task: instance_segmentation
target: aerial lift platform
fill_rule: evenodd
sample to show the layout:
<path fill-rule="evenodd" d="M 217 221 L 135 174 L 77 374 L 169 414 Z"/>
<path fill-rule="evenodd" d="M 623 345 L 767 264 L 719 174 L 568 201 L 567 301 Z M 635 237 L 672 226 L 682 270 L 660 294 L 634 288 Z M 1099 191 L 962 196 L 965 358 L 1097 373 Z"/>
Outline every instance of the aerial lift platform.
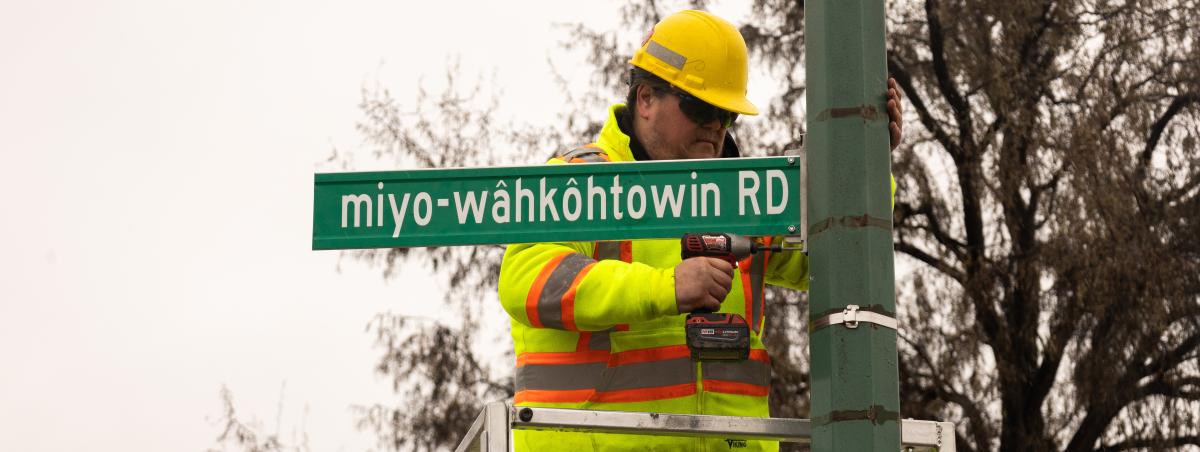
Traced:
<path fill-rule="evenodd" d="M 512 431 L 517 429 L 583 432 L 728 438 L 733 437 L 745 440 L 770 440 L 799 443 L 811 443 L 811 421 L 807 419 L 768 418 L 609 411 L 524 407 L 514 406 L 507 402 L 497 401 L 485 406 L 457 447 L 455 452 L 512 452 Z M 955 428 L 953 423 L 905 419 L 900 421 L 902 452 L 928 451 L 955 452 L 954 432 Z"/>

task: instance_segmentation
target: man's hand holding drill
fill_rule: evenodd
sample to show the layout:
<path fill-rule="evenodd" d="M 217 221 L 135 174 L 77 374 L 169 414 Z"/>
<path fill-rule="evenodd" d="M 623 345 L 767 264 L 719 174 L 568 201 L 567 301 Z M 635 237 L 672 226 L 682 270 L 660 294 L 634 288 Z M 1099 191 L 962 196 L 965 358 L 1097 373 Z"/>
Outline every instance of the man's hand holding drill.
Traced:
<path fill-rule="evenodd" d="M 721 303 L 731 290 L 733 273 L 733 266 L 728 262 L 722 259 L 707 257 L 692 257 L 684 260 L 675 267 L 675 293 L 677 305 L 680 313 L 686 313 L 701 309 L 705 309 L 715 312 L 720 309 Z"/>

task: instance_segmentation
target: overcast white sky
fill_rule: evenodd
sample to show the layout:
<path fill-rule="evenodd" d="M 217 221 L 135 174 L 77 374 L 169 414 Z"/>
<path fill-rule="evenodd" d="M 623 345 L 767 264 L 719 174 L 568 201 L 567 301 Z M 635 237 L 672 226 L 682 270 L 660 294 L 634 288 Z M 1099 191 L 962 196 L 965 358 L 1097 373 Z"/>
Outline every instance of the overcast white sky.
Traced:
<path fill-rule="evenodd" d="M 0 4 L 0 190 L 2 251 L 0 255 L 0 449 L 18 451 L 113 450 L 201 450 L 213 446 L 220 412 L 219 387 L 228 384 L 243 415 L 259 419 L 270 432 L 282 400 L 282 434 L 304 424 L 313 450 L 362 450 L 372 445 L 371 436 L 356 432 L 348 406 L 376 401 L 390 390 L 371 373 L 375 352 L 364 327 L 374 313 L 388 310 L 433 316 L 441 288 L 409 277 L 387 284 L 375 270 L 352 264 L 337 274 L 338 253 L 310 251 L 313 173 L 332 148 L 363 149 L 354 127 L 361 86 L 378 81 L 402 99 L 410 99 L 420 77 L 437 80 L 451 55 L 460 55 L 464 68 L 482 72 L 494 67 L 508 94 L 523 99 L 520 108 L 550 116 L 557 111 L 545 57 L 563 35 L 552 23 L 566 21 L 617 22 L 615 4 L 542 1 L 516 7 L 506 2 L 352 0 L 335 2 L 126 0 L 99 2 L 52 0 Z"/>

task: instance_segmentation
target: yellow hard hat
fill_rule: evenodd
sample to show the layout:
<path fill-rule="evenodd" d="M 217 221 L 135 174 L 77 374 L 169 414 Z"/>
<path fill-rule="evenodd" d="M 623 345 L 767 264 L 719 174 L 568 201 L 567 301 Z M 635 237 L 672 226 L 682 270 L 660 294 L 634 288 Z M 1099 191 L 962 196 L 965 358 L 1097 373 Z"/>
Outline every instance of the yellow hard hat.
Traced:
<path fill-rule="evenodd" d="M 748 71 L 748 54 L 746 44 L 738 30 L 730 23 L 708 12 L 693 10 L 686 10 L 671 15 L 656 24 L 629 63 L 661 78 L 701 100 L 723 109 L 745 115 L 758 115 L 758 109 L 746 98 Z"/>

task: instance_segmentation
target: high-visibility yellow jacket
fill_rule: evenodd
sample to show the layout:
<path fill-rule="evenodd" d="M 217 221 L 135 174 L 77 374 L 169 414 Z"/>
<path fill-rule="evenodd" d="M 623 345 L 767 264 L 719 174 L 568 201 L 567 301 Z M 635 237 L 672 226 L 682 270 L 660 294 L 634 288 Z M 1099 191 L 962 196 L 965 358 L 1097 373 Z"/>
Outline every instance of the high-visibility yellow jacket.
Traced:
<path fill-rule="evenodd" d="M 516 352 L 515 404 L 523 406 L 767 417 L 771 365 L 760 337 L 764 323 L 764 283 L 807 290 L 808 263 L 806 256 L 798 252 L 758 253 L 738 264 L 729 295 L 724 300 L 720 311 L 741 314 L 750 325 L 752 350 L 748 360 L 737 362 L 693 362 L 685 343 L 684 316 L 677 311 L 673 268 L 681 262 L 679 240 L 637 240 L 617 242 L 572 242 L 509 245 L 504 257 L 499 282 L 500 301 L 511 317 L 511 330 Z M 685 450 L 722 451 L 777 450 L 777 443 L 732 438 L 712 439 L 577 433 L 513 431 L 517 450 Z M 634 161 L 629 136 L 620 130 L 615 114 L 625 106 L 614 104 L 595 144 L 549 160 L 553 164 L 587 161 Z"/>

